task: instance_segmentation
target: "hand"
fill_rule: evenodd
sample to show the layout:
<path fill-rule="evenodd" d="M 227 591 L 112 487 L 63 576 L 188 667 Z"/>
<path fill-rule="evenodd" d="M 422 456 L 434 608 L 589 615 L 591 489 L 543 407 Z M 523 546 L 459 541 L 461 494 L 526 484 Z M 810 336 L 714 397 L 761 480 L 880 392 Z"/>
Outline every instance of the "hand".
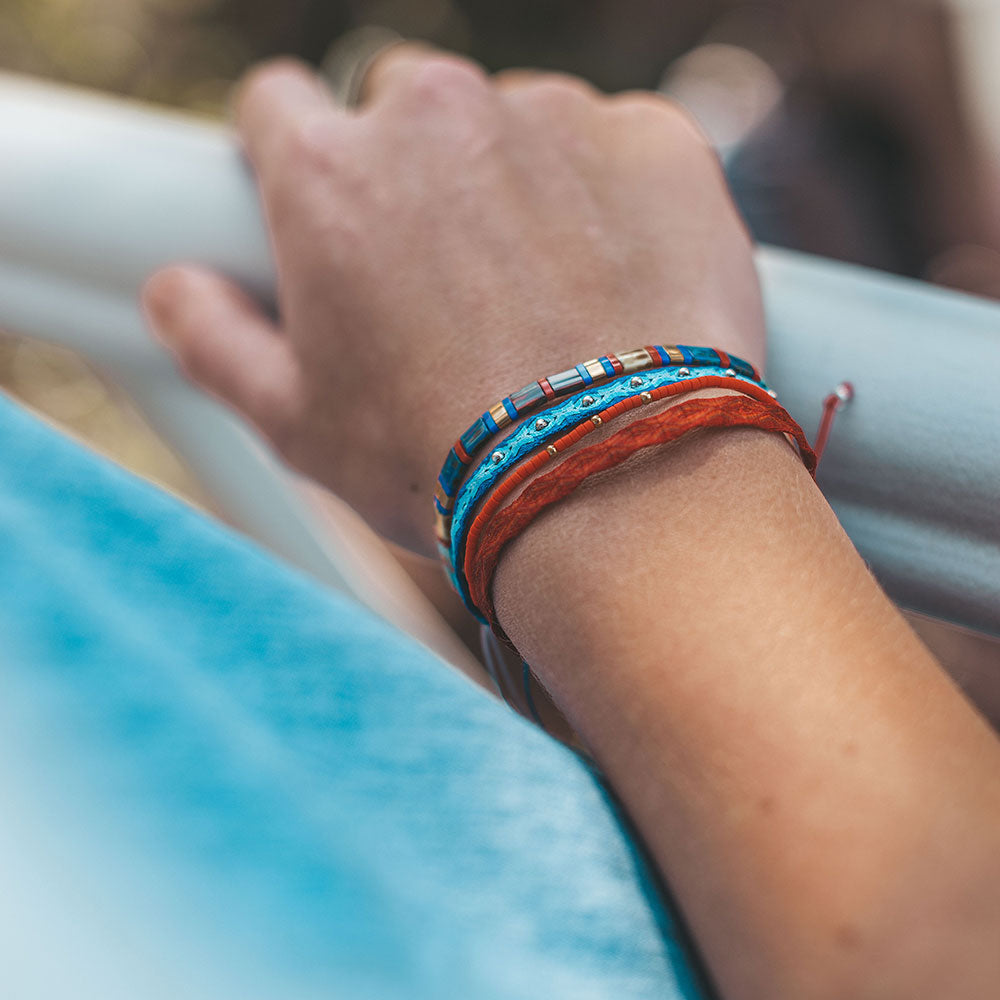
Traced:
<path fill-rule="evenodd" d="M 223 278 L 193 267 L 173 267 L 150 279 L 144 299 L 153 327 L 191 378 L 252 421 L 289 463 L 345 498 L 385 535 L 422 553 L 434 550 L 430 499 L 441 463 L 454 440 L 483 410 L 526 383 L 590 357 L 655 342 L 717 346 L 763 366 L 764 332 L 760 296 L 748 237 L 736 213 L 714 154 L 683 111 L 653 94 L 604 97 L 573 78 L 518 72 L 491 78 L 463 59 L 402 45 L 381 57 L 370 74 L 364 103 L 356 112 L 338 109 L 317 77 L 299 64 L 283 61 L 255 70 L 240 89 L 237 126 L 259 182 L 277 264 L 280 323 L 274 324 L 250 298 Z"/>

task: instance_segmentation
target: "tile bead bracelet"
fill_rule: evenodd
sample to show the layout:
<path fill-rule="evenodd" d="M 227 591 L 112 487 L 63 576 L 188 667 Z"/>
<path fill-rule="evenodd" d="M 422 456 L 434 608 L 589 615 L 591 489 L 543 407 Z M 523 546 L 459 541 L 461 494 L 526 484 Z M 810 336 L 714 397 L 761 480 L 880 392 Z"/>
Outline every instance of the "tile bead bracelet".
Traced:
<path fill-rule="evenodd" d="M 576 391 L 618 377 L 660 367 L 697 368 L 712 366 L 732 370 L 734 374 L 758 380 L 761 374 L 748 362 L 713 348 L 655 345 L 617 354 L 606 355 L 534 382 L 505 398 L 485 412 L 459 438 L 449 453 L 439 477 L 439 484 L 435 496 L 435 505 L 439 516 L 450 515 L 458 487 L 475 456 L 495 434 L 515 421 L 532 413 L 541 407 Z"/>
<path fill-rule="evenodd" d="M 490 494 L 487 506 L 494 502 L 491 492 L 504 477 L 525 458 L 533 453 L 544 460 L 553 454 L 553 442 L 570 432 L 582 437 L 584 433 L 634 407 L 663 397 L 714 387 L 732 389 L 770 399 L 771 395 L 767 385 L 734 373 L 733 368 L 703 367 L 696 374 L 684 368 L 672 368 L 647 371 L 643 376 L 627 376 L 562 401 L 545 411 L 539 420 L 525 423 L 500 443 L 472 474 L 457 493 L 452 516 L 438 516 L 439 551 L 453 586 L 468 604 L 468 590 L 463 569 L 467 532 L 477 509 Z"/>

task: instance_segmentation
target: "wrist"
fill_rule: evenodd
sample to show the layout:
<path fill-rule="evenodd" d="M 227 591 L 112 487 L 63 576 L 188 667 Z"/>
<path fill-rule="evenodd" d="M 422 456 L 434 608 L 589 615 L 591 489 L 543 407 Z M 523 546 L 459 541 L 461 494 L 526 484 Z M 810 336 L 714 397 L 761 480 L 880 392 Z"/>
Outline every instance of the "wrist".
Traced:
<path fill-rule="evenodd" d="M 620 466 L 636 454 L 677 441 L 693 433 L 734 427 L 753 428 L 785 436 L 796 444 L 801 459 L 810 473 L 815 469 L 816 457 L 802 431 L 764 385 L 711 375 L 696 382 L 682 369 L 678 379 L 617 403 L 577 425 L 566 435 L 556 421 L 541 421 L 522 436 L 531 444 L 554 423 L 550 432 L 557 438 L 546 450 L 537 452 L 497 487 L 467 530 L 467 502 L 481 495 L 482 483 L 464 490 L 452 521 L 460 526 L 458 531 L 451 527 L 450 566 L 465 568 L 454 580 L 470 606 L 495 628 L 499 628 L 491 594 L 491 583 L 504 548 L 546 510 L 570 496 L 589 479 Z M 735 388 L 740 389 L 738 395 L 712 399 L 685 399 L 670 409 L 628 423 L 607 440 L 589 445 L 575 454 L 562 457 L 590 433 L 616 418 L 668 396 L 686 396 L 698 388 Z M 570 401 L 570 421 L 597 401 L 591 394 Z M 508 506 L 500 508 L 510 493 L 553 461 L 555 467 L 528 484 Z M 492 463 L 500 465 L 519 452 L 509 442 L 494 454 Z M 477 475 L 488 483 L 492 471 L 485 464 Z"/>
<path fill-rule="evenodd" d="M 806 544 L 795 513 L 805 499 L 823 517 L 834 518 L 796 454 L 779 436 L 747 427 L 696 433 L 670 445 L 647 449 L 616 468 L 592 478 L 567 499 L 543 513 L 503 554 L 494 581 L 494 598 L 500 623 L 517 647 L 544 679 L 581 659 L 621 662 L 638 636 L 647 635 L 650 616 L 656 617 L 661 635 L 668 639 L 702 632 L 708 641 L 718 626 L 713 607 L 725 601 L 731 589 L 718 580 L 728 566 L 745 586 L 753 559 L 741 557 L 767 546 Z"/>

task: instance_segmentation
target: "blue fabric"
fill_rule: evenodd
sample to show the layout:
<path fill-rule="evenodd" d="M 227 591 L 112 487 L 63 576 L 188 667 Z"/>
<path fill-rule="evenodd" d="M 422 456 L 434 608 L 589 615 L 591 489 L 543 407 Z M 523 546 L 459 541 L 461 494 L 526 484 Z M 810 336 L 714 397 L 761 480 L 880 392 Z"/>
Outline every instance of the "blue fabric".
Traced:
<path fill-rule="evenodd" d="M 679 932 L 607 797 L 579 760 L 351 601 L 325 591 L 209 520 L 69 442 L 0 399 L 0 995 L 21 999 L 66 997 L 361 998 L 645 998 L 693 1000 L 704 995 Z"/>

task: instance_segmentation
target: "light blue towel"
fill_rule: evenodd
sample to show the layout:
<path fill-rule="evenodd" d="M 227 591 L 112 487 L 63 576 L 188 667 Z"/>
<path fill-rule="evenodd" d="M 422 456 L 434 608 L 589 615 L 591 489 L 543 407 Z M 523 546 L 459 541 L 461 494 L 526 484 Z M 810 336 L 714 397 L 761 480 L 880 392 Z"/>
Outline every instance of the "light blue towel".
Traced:
<path fill-rule="evenodd" d="M 247 542 L 72 444 L 7 402 L 0 403 L 0 995 L 8 1000 L 192 998 L 382 998 L 690 1000 L 708 995 L 642 861 L 597 782 L 578 760 L 365 610 L 290 571 Z"/>

